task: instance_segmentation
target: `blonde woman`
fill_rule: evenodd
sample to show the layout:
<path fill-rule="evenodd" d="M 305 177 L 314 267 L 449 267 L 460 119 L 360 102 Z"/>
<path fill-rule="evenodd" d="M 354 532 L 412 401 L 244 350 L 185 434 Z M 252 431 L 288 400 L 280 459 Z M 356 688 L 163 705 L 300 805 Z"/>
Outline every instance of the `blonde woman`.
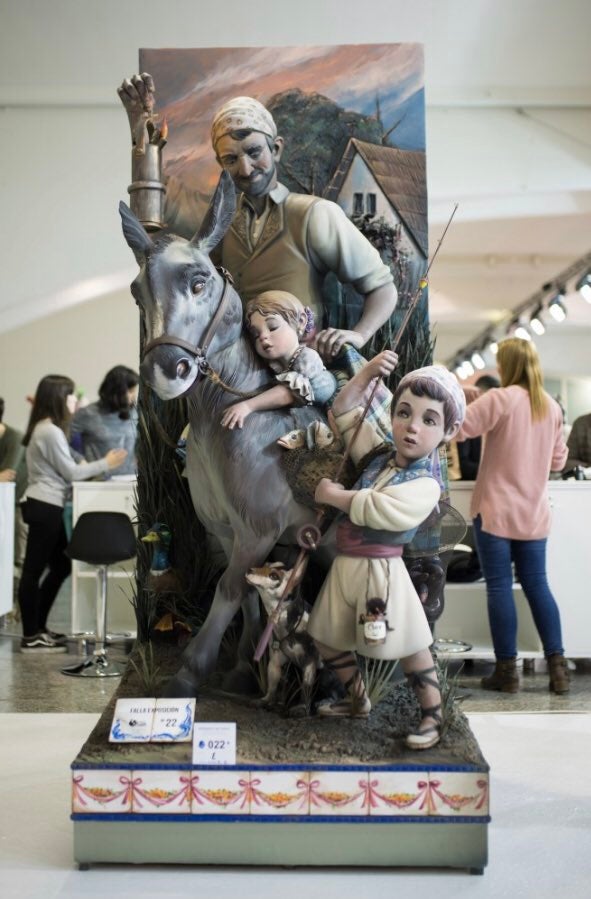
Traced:
<path fill-rule="evenodd" d="M 487 392 L 469 405 L 457 440 L 484 435 L 482 455 L 474 487 L 471 510 L 481 567 L 486 581 L 489 618 L 496 660 L 495 672 L 482 680 L 482 688 L 516 694 L 519 688 L 516 661 L 517 616 L 512 588 L 512 563 L 531 609 L 549 667 L 551 691 L 561 695 L 569 691 L 569 676 L 562 643 L 560 613 L 548 583 L 546 571 L 546 547 L 550 526 L 550 511 L 547 493 L 548 473 L 563 469 L 567 456 L 567 448 L 564 441 L 560 406 L 543 390 L 543 377 L 536 349 L 531 342 L 516 338 L 509 338 L 500 343 L 497 358 L 501 387 Z"/>

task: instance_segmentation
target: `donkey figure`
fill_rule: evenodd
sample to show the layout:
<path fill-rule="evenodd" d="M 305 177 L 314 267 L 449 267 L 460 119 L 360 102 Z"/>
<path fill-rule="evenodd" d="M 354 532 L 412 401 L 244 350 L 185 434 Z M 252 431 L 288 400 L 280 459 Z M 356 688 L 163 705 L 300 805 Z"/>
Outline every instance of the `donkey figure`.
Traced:
<path fill-rule="evenodd" d="M 123 202 L 120 206 L 124 235 L 141 269 L 130 288 L 143 316 L 145 343 L 140 370 L 142 378 L 164 400 L 186 395 L 188 400 L 190 431 L 187 441 L 187 473 L 192 500 L 199 519 L 221 544 L 228 564 L 219 580 L 211 608 L 203 626 L 184 651 L 181 668 L 167 686 L 169 696 L 195 696 L 200 683 L 214 668 L 223 634 L 237 611 L 242 607 L 244 624 L 240 639 L 237 664 L 225 679 L 225 689 L 241 693 L 251 678 L 250 664 L 259 629 L 259 602 L 256 590 L 246 582 L 246 572 L 265 563 L 276 544 L 295 544 L 299 528 L 314 521 L 314 512 L 295 502 L 284 474 L 277 439 L 293 428 L 304 427 L 323 417 L 315 406 L 254 413 L 247 418 L 242 429 L 229 430 L 221 426 L 222 412 L 238 398 L 226 388 L 245 393 L 257 392 L 271 385 L 271 373 L 255 353 L 242 329 L 243 313 L 242 302 L 225 273 L 218 272 L 209 257 L 230 225 L 235 208 L 235 190 L 230 176 L 223 172 L 201 228 L 191 240 L 167 234 L 153 240 Z"/>

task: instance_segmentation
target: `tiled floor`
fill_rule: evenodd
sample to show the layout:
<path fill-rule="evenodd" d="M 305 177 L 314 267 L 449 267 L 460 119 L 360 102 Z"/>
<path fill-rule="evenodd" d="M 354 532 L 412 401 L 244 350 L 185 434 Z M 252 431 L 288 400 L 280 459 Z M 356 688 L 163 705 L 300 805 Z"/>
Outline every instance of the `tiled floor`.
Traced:
<path fill-rule="evenodd" d="M 0 629 L 0 712 L 101 712 L 117 686 L 117 677 L 108 680 L 75 678 L 62 675 L 59 669 L 76 661 L 83 647 L 75 642 L 70 642 L 68 655 L 48 655 L 32 658 L 19 652 L 20 628 L 19 622 L 9 618 Z M 537 659 L 529 665 L 519 662 L 521 673 L 521 691 L 514 695 L 481 690 L 480 678 L 492 670 L 492 663 L 479 660 L 461 659 L 460 654 L 448 663 L 450 677 L 457 676 L 457 693 L 463 712 L 591 712 L 591 660 L 579 660 L 571 664 L 571 692 L 565 696 L 557 696 L 549 692 L 545 661 Z M 51 624 L 54 630 L 65 631 L 69 630 L 67 589 L 57 601 Z M 115 643 L 108 651 L 115 660 L 124 660 L 126 643 Z M 44 690 L 38 690 L 41 682 Z"/>

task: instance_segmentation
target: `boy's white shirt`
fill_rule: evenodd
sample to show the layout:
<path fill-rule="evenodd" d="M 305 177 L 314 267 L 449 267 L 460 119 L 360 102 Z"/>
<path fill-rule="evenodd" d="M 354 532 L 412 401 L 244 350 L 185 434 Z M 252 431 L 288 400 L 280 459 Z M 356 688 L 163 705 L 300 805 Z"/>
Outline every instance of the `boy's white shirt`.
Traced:
<path fill-rule="evenodd" d="M 349 510 L 349 518 L 356 525 L 386 530 L 399 531 L 408 530 L 421 524 L 433 509 L 439 500 L 441 491 L 438 482 L 432 477 L 423 477 L 386 487 L 392 476 L 392 465 L 388 465 L 378 476 L 372 487 L 356 491 Z M 358 462 L 369 452 L 384 442 L 369 421 L 363 420 L 351 451 L 351 458 L 354 463 Z M 363 412 L 363 407 L 359 406 L 335 416 L 335 421 L 346 445 L 349 446 L 359 419 Z"/>

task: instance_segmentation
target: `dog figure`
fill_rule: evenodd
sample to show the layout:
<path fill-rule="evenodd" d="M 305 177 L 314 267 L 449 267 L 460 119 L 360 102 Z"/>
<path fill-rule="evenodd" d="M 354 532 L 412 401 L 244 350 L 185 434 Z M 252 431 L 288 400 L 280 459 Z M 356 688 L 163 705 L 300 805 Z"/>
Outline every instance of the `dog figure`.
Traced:
<path fill-rule="evenodd" d="M 267 691 L 260 701 L 261 706 L 273 704 L 281 677 L 283 667 L 288 660 L 292 662 L 302 671 L 302 691 L 310 697 L 318 671 L 323 665 L 313 639 L 307 632 L 307 623 L 309 615 L 301 601 L 296 598 L 289 598 L 284 603 L 278 620 L 275 624 L 270 649 L 270 657 L 267 672 Z M 259 568 L 252 568 L 246 575 L 246 581 L 257 589 L 268 616 L 272 615 L 287 586 L 292 570 L 286 569 L 282 562 L 271 562 Z"/>

